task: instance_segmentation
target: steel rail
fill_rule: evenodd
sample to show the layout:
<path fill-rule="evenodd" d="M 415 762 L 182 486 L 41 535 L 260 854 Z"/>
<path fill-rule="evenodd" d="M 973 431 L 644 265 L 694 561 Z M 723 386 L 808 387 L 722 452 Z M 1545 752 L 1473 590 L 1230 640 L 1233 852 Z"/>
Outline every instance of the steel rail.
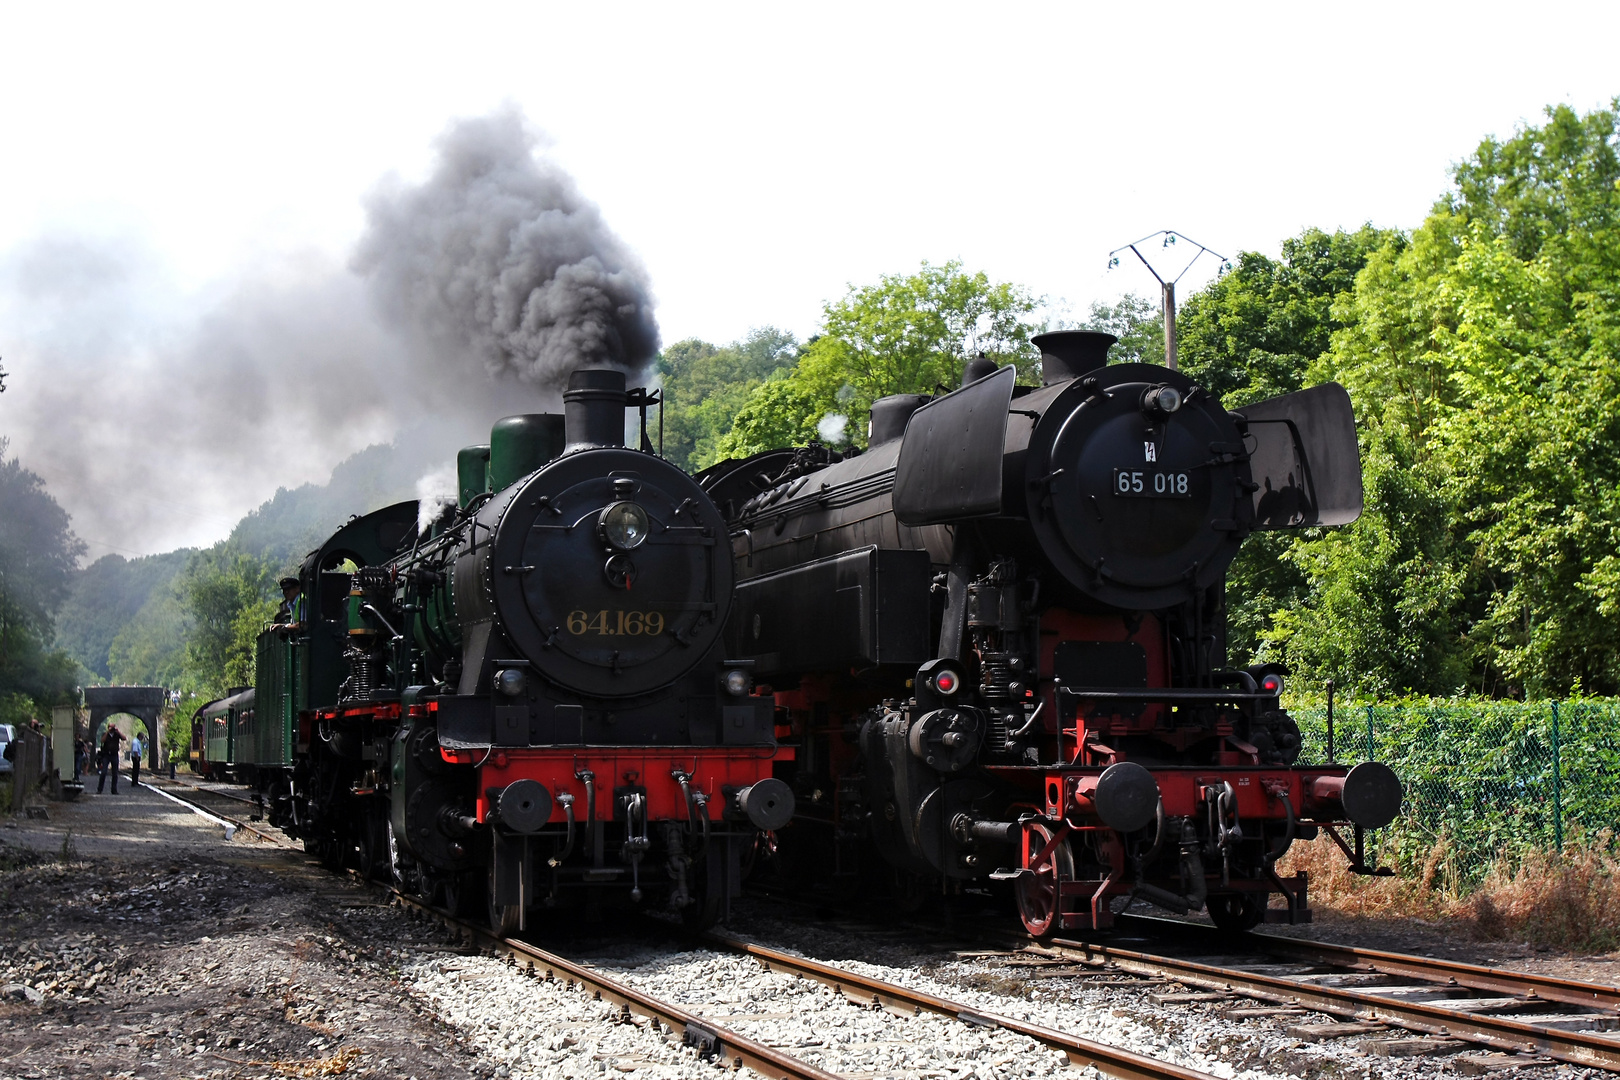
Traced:
<path fill-rule="evenodd" d="M 1359 972 L 1394 975 L 1501 994 L 1514 995 L 1564 1004 L 1620 1010 L 1620 987 L 1598 983 L 1588 983 L 1530 972 L 1505 970 L 1453 961 L 1255 932 L 1246 939 L 1225 938 L 1221 943 L 1225 952 L 1235 944 L 1252 945 L 1262 951 L 1302 962 L 1331 964 Z M 1203 937 L 1217 934 L 1208 927 L 1151 916 L 1123 915 L 1117 917 L 1120 927 L 1137 927 L 1146 931 Z"/>
<path fill-rule="evenodd" d="M 165 776 L 159 776 L 163 781 L 167 783 L 183 786 L 191 790 L 253 805 L 261 805 L 261 801 L 239 794 L 217 788 L 204 787 L 202 784 L 178 777 L 171 780 Z"/>
<path fill-rule="evenodd" d="M 500 937 L 485 929 L 455 917 L 392 889 L 386 890 L 400 905 L 429 915 L 474 941 L 485 941 L 493 950 L 527 962 L 531 972 L 543 972 L 547 979 L 563 978 L 591 991 L 597 999 L 616 1003 L 626 1012 L 639 1013 L 682 1033 L 687 1044 L 697 1046 L 705 1056 L 724 1058 L 739 1066 L 746 1066 L 762 1076 L 784 1080 L 845 1080 L 840 1076 L 730 1030 L 718 1024 L 617 981 L 601 973 L 517 939 Z"/>
<path fill-rule="evenodd" d="M 1369 1022 L 1380 1022 L 1429 1035 L 1458 1038 L 1506 1051 L 1539 1053 L 1568 1063 L 1620 1072 L 1620 1041 L 1580 1032 L 1567 1032 L 1527 1022 L 1386 996 L 1347 987 L 1332 987 L 1099 944 L 1055 938 L 1044 943 L 1044 949 L 1094 965 L 1111 964 L 1121 970 L 1139 974 L 1170 977 L 1176 981 L 1208 990 L 1230 992 L 1278 1004 L 1302 1006 L 1323 1013 Z"/>
<path fill-rule="evenodd" d="M 181 795 L 148 781 L 145 786 L 151 786 L 154 792 L 172 800 L 183 803 L 203 816 L 227 821 L 238 830 L 246 830 L 267 841 L 292 850 L 300 850 L 299 846 L 283 834 L 274 834 L 213 808 L 206 807 L 196 800 L 185 795 Z M 195 792 L 210 794 L 208 790 L 189 785 L 182 785 Z"/>
<path fill-rule="evenodd" d="M 681 1032 L 686 1043 L 697 1046 L 706 1057 L 725 1057 L 740 1066 L 744 1065 L 763 1076 L 785 1080 L 846 1080 L 838 1074 L 832 1073 L 641 992 L 586 967 L 516 939 L 502 938 L 470 922 L 457 918 L 379 882 L 358 881 L 362 885 L 380 889 L 402 907 L 423 913 L 454 929 L 469 940 L 486 942 L 492 950 L 526 960 L 532 973 L 543 969 L 546 979 L 562 977 L 592 991 L 596 999 L 612 1001 L 626 1011 L 640 1013 Z M 164 791 L 165 796 L 202 810 L 193 800 Z M 237 826 L 259 832 L 246 824 L 226 817 Z M 219 816 L 213 811 L 205 811 L 210 817 Z"/>
<path fill-rule="evenodd" d="M 944 1015 L 973 1025 L 1001 1028 L 1063 1052 L 1076 1066 L 1091 1066 L 1104 1073 L 1125 1080 L 1211 1080 L 1212 1075 L 1007 1016 L 985 1012 L 960 1003 L 716 932 L 703 935 L 706 942 L 733 952 L 756 958 L 765 969 L 799 975 L 824 983 L 853 1000 L 872 1003 L 903 1014 L 916 1014 L 926 1011 Z"/>

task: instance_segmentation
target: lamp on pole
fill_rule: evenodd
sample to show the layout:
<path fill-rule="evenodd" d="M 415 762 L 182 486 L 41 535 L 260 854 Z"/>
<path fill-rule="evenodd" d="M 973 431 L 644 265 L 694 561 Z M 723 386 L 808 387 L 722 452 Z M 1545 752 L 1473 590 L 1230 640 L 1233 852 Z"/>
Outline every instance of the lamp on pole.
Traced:
<path fill-rule="evenodd" d="M 1119 265 L 1119 254 L 1126 250 L 1132 251 L 1161 285 L 1164 325 L 1166 366 L 1174 371 L 1177 367 L 1175 312 L 1175 285 L 1205 252 L 1221 260 L 1221 272 L 1231 269 L 1231 264 L 1226 258 L 1183 235 L 1170 230 L 1161 230 L 1109 253 L 1109 269 Z M 1198 249 L 1178 274 L 1168 280 L 1160 274 L 1137 247 L 1154 238 L 1161 238 L 1161 249 L 1170 249 L 1180 240 Z"/>

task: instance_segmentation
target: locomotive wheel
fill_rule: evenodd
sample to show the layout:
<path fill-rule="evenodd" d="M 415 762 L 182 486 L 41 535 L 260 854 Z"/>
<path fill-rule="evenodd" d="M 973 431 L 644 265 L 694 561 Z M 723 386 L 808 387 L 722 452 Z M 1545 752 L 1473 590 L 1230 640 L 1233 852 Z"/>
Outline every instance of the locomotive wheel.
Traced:
<path fill-rule="evenodd" d="M 889 888 L 895 911 L 902 914 L 911 915 L 921 910 L 936 892 L 936 879 L 905 869 L 891 867 L 889 871 Z"/>
<path fill-rule="evenodd" d="M 379 880 L 389 875 L 391 869 L 386 835 L 374 816 L 368 814 L 359 822 L 357 847 L 358 870 L 365 881 Z"/>
<path fill-rule="evenodd" d="M 1031 935 L 1042 938 L 1059 928 L 1061 904 L 1060 883 L 1074 879 L 1074 867 L 1072 854 L 1065 839 L 1043 860 L 1029 868 L 1034 873 L 1020 876 L 1015 883 L 1015 897 L 1022 922 Z M 1036 857 L 1052 840 L 1053 832 L 1039 821 L 1026 825 L 1031 858 Z"/>
<path fill-rule="evenodd" d="M 518 933 L 521 927 L 523 910 L 520 905 L 499 905 L 494 901 L 495 892 L 494 867 L 492 862 L 489 872 L 487 887 L 485 891 L 488 922 L 492 931 L 500 937 L 509 937 Z"/>
<path fill-rule="evenodd" d="M 319 855 L 322 866 L 331 872 L 340 872 L 345 868 L 348 845 L 345 839 L 333 832 L 329 832 L 319 840 Z"/>
<path fill-rule="evenodd" d="M 1229 893 L 1210 896 L 1207 902 L 1207 911 L 1216 927 L 1227 932 L 1240 932 L 1250 930 L 1264 920 L 1265 900 L 1262 894 L 1248 893 Z"/>
<path fill-rule="evenodd" d="M 707 854 L 692 870 L 691 887 L 694 901 L 681 910 L 682 923 L 690 932 L 701 932 L 707 930 L 718 922 L 723 911 L 726 887 L 724 876 L 724 866 L 727 853 L 724 842 L 711 840 Z"/>
<path fill-rule="evenodd" d="M 443 880 L 441 888 L 445 907 L 451 914 L 460 917 L 470 916 L 481 901 L 484 890 L 482 878 L 475 871 L 448 875 Z"/>

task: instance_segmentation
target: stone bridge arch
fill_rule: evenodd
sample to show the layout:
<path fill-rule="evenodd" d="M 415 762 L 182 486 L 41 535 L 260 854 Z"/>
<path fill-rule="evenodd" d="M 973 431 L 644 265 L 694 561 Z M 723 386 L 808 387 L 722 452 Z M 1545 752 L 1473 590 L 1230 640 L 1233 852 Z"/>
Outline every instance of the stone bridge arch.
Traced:
<path fill-rule="evenodd" d="M 115 715 L 127 714 L 141 721 L 147 732 L 147 752 L 149 769 L 158 769 L 160 737 L 160 712 L 168 697 L 164 688 L 151 686 L 113 686 L 108 687 L 85 687 L 84 692 L 85 704 L 89 713 L 88 724 L 91 735 L 91 752 L 98 746 L 106 722 Z"/>

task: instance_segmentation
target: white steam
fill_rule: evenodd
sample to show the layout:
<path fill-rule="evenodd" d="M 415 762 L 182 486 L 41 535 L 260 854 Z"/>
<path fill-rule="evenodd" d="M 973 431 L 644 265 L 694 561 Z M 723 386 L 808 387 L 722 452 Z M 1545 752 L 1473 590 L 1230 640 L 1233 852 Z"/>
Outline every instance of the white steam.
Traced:
<path fill-rule="evenodd" d="M 817 428 L 818 435 L 822 442 L 831 445 L 836 445 L 844 440 L 849 421 L 847 416 L 840 414 L 827 414 L 818 421 Z"/>
<path fill-rule="evenodd" d="M 451 464 L 433 470 L 418 479 L 415 486 L 419 505 L 418 532 L 424 534 L 447 507 L 457 504 L 459 497 L 459 480 L 456 466 Z"/>

